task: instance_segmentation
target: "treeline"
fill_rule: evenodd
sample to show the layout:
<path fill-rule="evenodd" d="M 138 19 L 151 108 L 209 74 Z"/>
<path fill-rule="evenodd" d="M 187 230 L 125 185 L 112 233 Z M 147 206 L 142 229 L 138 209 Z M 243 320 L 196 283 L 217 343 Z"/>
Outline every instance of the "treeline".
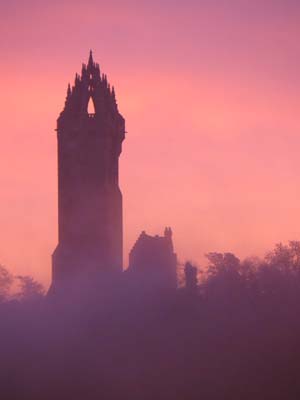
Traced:
<path fill-rule="evenodd" d="M 252 299 L 264 297 L 272 297 L 281 301 L 284 301 L 294 296 L 300 297 L 300 241 L 291 241 L 286 245 L 280 243 L 275 246 L 273 250 L 267 253 L 264 258 L 255 257 L 251 257 L 241 260 L 231 253 L 221 253 L 213 252 L 206 255 L 208 262 L 207 266 L 200 276 L 199 290 L 205 298 L 221 298 L 225 300 L 227 296 L 229 301 L 232 296 L 250 296 Z"/>
<path fill-rule="evenodd" d="M 273 250 L 269 252 L 262 258 L 254 256 L 241 260 L 232 253 L 223 253 L 213 252 L 206 254 L 207 265 L 201 269 L 194 266 L 189 262 L 186 263 L 184 277 L 180 277 L 181 287 L 192 291 L 200 297 L 208 299 L 228 298 L 229 301 L 232 296 L 250 296 L 254 297 L 271 296 L 279 296 L 283 295 L 287 298 L 300 295 L 300 241 L 291 241 L 286 245 L 280 243 L 275 246 Z M 15 300 L 21 301 L 26 300 L 39 300 L 47 293 L 43 285 L 30 276 L 13 275 L 5 266 L 0 265 L 0 302 L 5 302 Z"/>
<path fill-rule="evenodd" d="M 45 289 L 41 283 L 37 282 L 34 278 L 30 276 L 14 275 L 4 266 L 0 264 L 0 303 L 12 301 L 33 301 L 40 300 L 45 294 Z"/>

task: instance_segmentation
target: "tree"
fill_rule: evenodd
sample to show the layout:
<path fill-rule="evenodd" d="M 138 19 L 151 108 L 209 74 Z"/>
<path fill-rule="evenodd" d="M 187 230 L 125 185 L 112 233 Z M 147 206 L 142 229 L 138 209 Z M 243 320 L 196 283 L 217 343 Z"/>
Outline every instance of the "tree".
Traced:
<path fill-rule="evenodd" d="M 212 252 L 205 255 L 209 262 L 208 270 L 208 274 L 212 276 L 222 274 L 233 274 L 235 275 L 239 273 L 240 265 L 240 261 L 234 254 L 230 253 L 222 253 Z"/>
<path fill-rule="evenodd" d="M 41 299 L 44 295 L 45 294 L 45 290 L 42 284 L 41 284 L 35 280 L 30 276 L 17 276 L 17 278 L 19 282 L 19 290 L 16 296 L 19 299 L 23 301 L 29 301 Z"/>
<path fill-rule="evenodd" d="M 206 256 L 209 262 L 207 273 L 208 273 L 206 283 L 205 285 L 207 294 L 214 297 L 231 297 L 235 295 L 241 291 L 242 287 L 242 277 L 240 272 L 241 266 L 240 260 L 232 253 L 221 253 L 213 252 L 206 254 Z"/>
<path fill-rule="evenodd" d="M 9 295 L 10 291 L 13 281 L 13 277 L 7 269 L 2 265 L 0 265 L 0 302 L 6 301 Z"/>

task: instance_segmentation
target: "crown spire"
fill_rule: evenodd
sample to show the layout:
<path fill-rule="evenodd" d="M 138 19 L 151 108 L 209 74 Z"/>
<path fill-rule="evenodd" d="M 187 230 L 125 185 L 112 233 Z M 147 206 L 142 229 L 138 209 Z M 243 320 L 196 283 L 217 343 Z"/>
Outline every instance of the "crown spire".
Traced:
<path fill-rule="evenodd" d="M 118 108 L 116 98 L 115 89 L 108 81 L 106 74 L 101 74 L 99 64 L 94 61 L 92 49 L 90 50 L 87 62 L 82 64 L 81 74 L 76 73 L 74 82 L 72 85 L 68 86 L 64 110 L 68 111 L 73 110 L 75 114 L 80 110 L 85 110 L 89 98 L 93 95 L 93 100 L 96 104 L 97 111 L 100 116 L 100 109 L 105 110 L 102 112 L 118 113 Z"/>

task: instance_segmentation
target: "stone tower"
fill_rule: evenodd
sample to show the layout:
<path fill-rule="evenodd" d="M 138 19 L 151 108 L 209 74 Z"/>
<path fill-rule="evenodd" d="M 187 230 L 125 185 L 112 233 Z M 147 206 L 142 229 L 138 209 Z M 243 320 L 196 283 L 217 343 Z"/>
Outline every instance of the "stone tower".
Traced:
<path fill-rule="evenodd" d="M 122 271 L 122 195 L 119 188 L 118 175 L 118 160 L 121 152 L 122 142 L 125 136 L 125 121 L 119 112 L 116 102 L 114 88 L 109 85 L 106 75 L 101 75 L 99 65 L 94 63 L 91 51 L 87 65 L 83 64 L 81 75 L 76 74 L 73 87 L 68 86 L 67 95 L 64 108 L 57 121 L 58 161 L 58 208 L 59 242 L 52 256 L 52 288 L 75 277 L 91 277 L 93 273 L 101 270 L 116 271 Z"/>

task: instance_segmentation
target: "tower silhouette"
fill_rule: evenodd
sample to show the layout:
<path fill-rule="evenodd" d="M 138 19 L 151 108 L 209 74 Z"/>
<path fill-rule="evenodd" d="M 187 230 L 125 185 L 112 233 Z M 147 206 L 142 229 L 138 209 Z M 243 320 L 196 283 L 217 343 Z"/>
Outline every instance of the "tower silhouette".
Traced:
<path fill-rule="evenodd" d="M 81 75 L 76 74 L 74 86 L 68 85 L 67 94 L 64 108 L 57 121 L 58 161 L 58 208 L 59 242 L 52 256 L 52 288 L 64 282 L 79 276 L 92 276 L 94 272 L 102 270 L 122 271 L 122 197 L 118 181 L 118 161 L 122 148 L 122 142 L 125 136 L 125 121 L 119 112 L 116 102 L 114 88 L 108 84 L 106 75 L 101 75 L 99 65 L 94 62 L 91 50 L 87 66 L 83 63 Z"/>

